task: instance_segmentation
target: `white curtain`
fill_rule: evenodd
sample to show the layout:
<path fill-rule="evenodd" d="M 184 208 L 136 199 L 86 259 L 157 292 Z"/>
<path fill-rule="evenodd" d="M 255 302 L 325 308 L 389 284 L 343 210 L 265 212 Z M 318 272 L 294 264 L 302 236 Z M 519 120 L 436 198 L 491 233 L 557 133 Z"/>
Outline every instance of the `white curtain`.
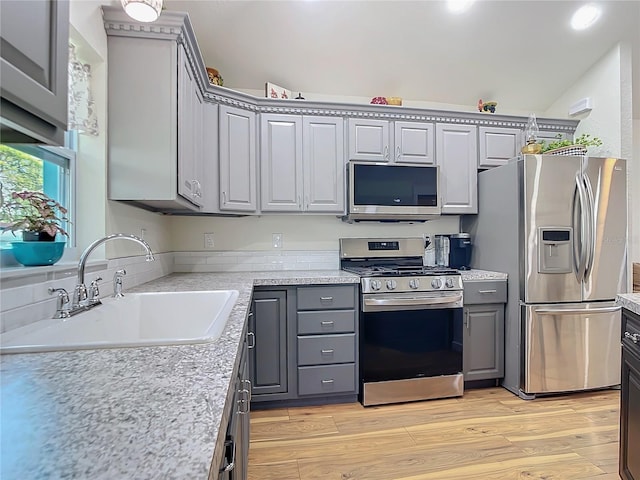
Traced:
<path fill-rule="evenodd" d="M 84 64 L 77 58 L 75 45 L 69 44 L 68 89 L 68 130 L 76 130 L 80 133 L 97 136 L 99 133 L 94 101 L 91 89 L 91 66 L 88 64 Z"/>

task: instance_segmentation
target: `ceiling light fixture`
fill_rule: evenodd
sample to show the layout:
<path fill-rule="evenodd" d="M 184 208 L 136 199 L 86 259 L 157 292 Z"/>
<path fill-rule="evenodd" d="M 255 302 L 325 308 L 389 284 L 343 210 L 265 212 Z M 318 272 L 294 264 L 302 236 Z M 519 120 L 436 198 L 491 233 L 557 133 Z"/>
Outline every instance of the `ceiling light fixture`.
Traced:
<path fill-rule="evenodd" d="M 163 0 L 121 0 L 122 5 L 126 13 L 135 20 L 142 22 L 152 22 L 158 19 L 162 9 Z"/>
<path fill-rule="evenodd" d="M 601 9 L 597 6 L 593 4 L 588 4 L 583 6 L 576 11 L 572 17 L 571 22 L 571 27 L 576 30 L 583 30 L 591 26 L 597 21 L 601 14 Z"/>
<path fill-rule="evenodd" d="M 468 10 L 475 1 L 476 0 L 447 0 L 447 5 L 450 12 L 456 14 L 463 13 Z"/>

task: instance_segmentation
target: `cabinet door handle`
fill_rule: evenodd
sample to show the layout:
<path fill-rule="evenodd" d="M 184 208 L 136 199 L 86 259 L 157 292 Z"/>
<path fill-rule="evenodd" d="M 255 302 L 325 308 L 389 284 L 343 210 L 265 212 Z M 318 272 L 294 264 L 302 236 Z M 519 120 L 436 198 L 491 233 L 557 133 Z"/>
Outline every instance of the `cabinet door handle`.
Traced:
<path fill-rule="evenodd" d="M 247 335 L 247 347 L 248 349 L 252 349 L 255 348 L 256 343 L 255 342 L 255 334 L 252 332 L 248 332 Z"/>
<path fill-rule="evenodd" d="M 637 344 L 639 341 L 640 343 L 640 334 L 632 334 L 626 331 L 625 330 L 624 337 L 629 339 L 635 344 Z"/>
<path fill-rule="evenodd" d="M 244 379 L 243 378 L 242 383 L 246 385 L 245 390 L 246 391 L 248 392 L 248 399 L 250 403 L 252 396 L 252 384 L 250 380 L 248 379 Z"/>
<path fill-rule="evenodd" d="M 237 413 L 243 415 L 248 413 L 249 411 L 249 401 L 250 393 L 247 389 L 242 389 L 237 392 L 245 398 L 241 398 L 237 401 L 238 405 Z"/>
<path fill-rule="evenodd" d="M 330 384 L 334 383 L 334 379 L 324 379 L 320 381 L 322 382 L 320 383 L 325 384 Z"/>
<path fill-rule="evenodd" d="M 326 355 L 332 354 L 334 353 L 334 349 L 322 349 L 321 352 L 321 354 Z"/>
<path fill-rule="evenodd" d="M 491 289 L 487 290 L 479 290 L 478 293 L 483 294 L 490 294 L 497 293 L 497 290 L 495 289 Z"/>
<path fill-rule="evenodd" d="M 331 302 L 333 301 L 333 297 L 331 296 L 327 296 L 329 297 L 320 297 L 320 301 L 323 302 Z"/>
<path fill-rule="evenodd" d="M 400 161 L 401 157 L 401 150 L 399 144 L 396 148 L 396 160 L 399 161 Z"/>
<path fill-rule="evenodd" d="M 467 311 L 465 317 L 465 325 L 468 331 L 469 329 L 470 331 L 470 324 L 469 311 Z"/>
<path fill-rule="evenodd" d="M 384 159 L 388 161 L 389 159 L 389 147 L 387 144 L 384 148 L 384 152 L 383 153 Z"/>
<path fill-rule="evenodd" d="M 232 451 L 232 457 L 230 462 L 227 466 L 220 470 L 222 472 L 229 472 L 233 470 L 234 470 L 235 466 L 236 456 L 236 445 L 235 441 L 231 441 Z"/>
<path fill-rule="evenodd" d="M 334 321 L 321 321 L 321 325 L 324 326 L 330 326 L 334 325 Z"/>
<path fill-rule="evenodd" d="M 226 192 L 223 191 L 222 193 L 223 205 L 226 205 L 227 202 L 226 197 Z"/>

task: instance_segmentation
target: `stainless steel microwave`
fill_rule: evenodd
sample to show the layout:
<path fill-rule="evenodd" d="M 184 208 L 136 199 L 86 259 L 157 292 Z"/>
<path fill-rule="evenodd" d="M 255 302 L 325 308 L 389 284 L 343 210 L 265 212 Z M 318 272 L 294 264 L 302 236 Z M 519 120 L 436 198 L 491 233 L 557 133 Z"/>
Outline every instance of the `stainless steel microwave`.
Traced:
<path fill-rule="evenodd" d="M 372 220 L 377 221 L 422 221 L 431 219 L 441 214 L 441 204 L 439 188 L 439 166 L 433 166 L 399 163 L 383 163 L 350 161 L 347 166 L 348 208 L 347 220 L 352 221 Z"/>

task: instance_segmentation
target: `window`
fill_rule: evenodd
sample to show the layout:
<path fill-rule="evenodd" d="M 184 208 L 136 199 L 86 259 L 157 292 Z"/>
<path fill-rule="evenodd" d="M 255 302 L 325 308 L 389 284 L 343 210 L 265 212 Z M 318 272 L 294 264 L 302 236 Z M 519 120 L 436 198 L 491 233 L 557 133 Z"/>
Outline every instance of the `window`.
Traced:
<path fill-rule="evenodd" d="M 50 147 L 27 144 L 0 144 L 0 181 L 2 185 L 2 193 L 6 202 L 13 191 L 41 191 L 64 206 L 69 210 L 67 217 L 71 220 L 62 226 L 70 235 L 67 241 L 67 247 L 75 244 L 73 223 L 74 209 L 73 187 L 74 177 L 75 151 L 70 148 L 58 147 Z M 5 248 L 8 242 L 19 240 L 20 236 L 9 231 L 3 231 L 0 235 L 0 248 Z M 0 228 L 7 226 L 8 220 L 5 212 L 0 211 Z M 67 133 L 67 145 L 75 144 L 75 135 Z"/>

